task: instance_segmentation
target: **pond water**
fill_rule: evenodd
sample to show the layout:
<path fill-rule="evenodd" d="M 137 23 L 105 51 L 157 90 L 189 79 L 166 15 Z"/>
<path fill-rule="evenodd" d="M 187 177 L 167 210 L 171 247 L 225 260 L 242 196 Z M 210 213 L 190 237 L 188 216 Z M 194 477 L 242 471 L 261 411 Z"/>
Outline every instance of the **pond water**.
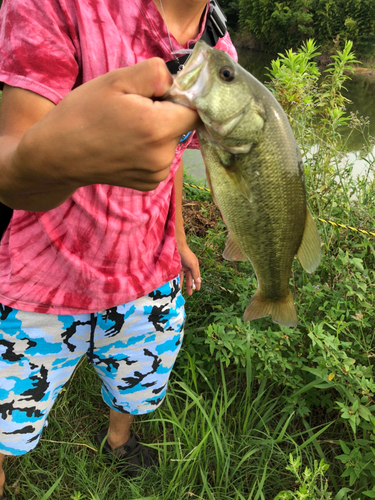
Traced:
<path fill-rule="evenodd" d="M 353 74 L 345 84 L 347 91 L 342 93 L 353 102 L 347 106 L 348 111 L 357 112 L 359 116 L 368 117 L 370 122 L 370 135 L 375 136 L 375 76 L 364 72 Z M 276 56 L 251 50 L 238 50 L 239 63 L 255 76 L 258 79 L 264 83 L 270 80 L 267 74 L 271 61 Z M 363 146 L 363 139 L 360 133 L 354 131 L 351 135 L 348 141 L 349 160 L 354 162 L 355 166 L 354 171 L 354 175 L 360 175 L 368 164 L 365 160 L 356 159 L 357 153 Z M 191 175 L 198 180 L 204 180 L 205 178 L 203 162 L 199 151 L 189 150 L 184 153 L 184 161 L 187 173 Z M 375 158 L 375 147 L 370 155 L 371 159 Z"/>
<path fill-rule="evenodd" d="M 348 112 L 354 112 L 358 111 L 359 116 L 368 117 L 370 122 L 370 135 L 375 136 L 375 76 L 374 72 L 367 72 L 363 71 L 350 75 L 351 79 L 346 81 L 344 86 L 348 89 L 342 92 L 352 103 L 347 105 Z M 264 83 L 270 81 L 267 68 L 271 66 L 271 62 L 276 56 L 255 51 L 249 50 L 238 50 L 240 64 L 257 78 Z M 348 145 L 348 151 L 357 151 L 361 149 L 363 144 L 362 136 L 358 133 L 354 132 L 351 136 Z"/>

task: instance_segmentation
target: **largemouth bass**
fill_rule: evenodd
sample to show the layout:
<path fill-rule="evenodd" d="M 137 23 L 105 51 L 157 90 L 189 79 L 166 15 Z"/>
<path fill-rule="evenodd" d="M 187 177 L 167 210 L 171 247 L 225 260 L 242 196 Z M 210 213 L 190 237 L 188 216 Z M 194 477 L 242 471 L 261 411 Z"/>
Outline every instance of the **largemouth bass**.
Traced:
<path fill-rule="evenodd" d="M 284 111 L 268 89 L 224 52 L 211 48 L 202 41 L 198 41 L 185 68 L 177 75 L 166 99 L 197 110 L 204 125 L 197 133 L 213 198 L 220 210 L 229 232 L 223 257 L 228 260 L 251 260 L 258 282 L 258 287 L 245 310 L 243 320 L 247 321 L 271 315 L 273 321 L 282 325 L 293 327 L 297 325 L 297 315 L 289 285 L 293 257 L 296 255 L 304 269 L 311 274 L 320 263 L 320 239 L 314 222 L 306 203 L 303 165 L 299 149 Z"/>

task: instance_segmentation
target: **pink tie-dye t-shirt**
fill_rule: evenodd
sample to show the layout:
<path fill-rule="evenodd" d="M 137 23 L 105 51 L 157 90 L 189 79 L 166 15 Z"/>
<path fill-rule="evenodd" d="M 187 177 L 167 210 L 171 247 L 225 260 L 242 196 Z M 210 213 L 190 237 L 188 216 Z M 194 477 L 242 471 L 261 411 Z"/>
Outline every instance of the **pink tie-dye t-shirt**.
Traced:
<path fill-rule="evenodd" d="M 181 266 L 174 236 L 174 176 L 186 147 L 191 139 L 191 134 L 177 149 L 169 177 L 153 191 L 145 193 L 129 189 L 105 185 L 94 185 L 81 188 L 68 200 L 59 207 L 43 213 L 16 210 L 0 245 L 0 303 L 28 311 L 64 314 L 100 311 L 141 297 L 177 275 Z M 165 25 L 152 0 L 4 0 L 0 13 L 0 81 L 38 93 L 56 104 L 75 87 L 113 69 L 129 66 L 154 56 L 162 57 L 165 61 L 172 59 L 170 45 Z M 237 57 L 228 34 L 215 46 Z M 174 49 L 181 47 L 172 36 Z"/>

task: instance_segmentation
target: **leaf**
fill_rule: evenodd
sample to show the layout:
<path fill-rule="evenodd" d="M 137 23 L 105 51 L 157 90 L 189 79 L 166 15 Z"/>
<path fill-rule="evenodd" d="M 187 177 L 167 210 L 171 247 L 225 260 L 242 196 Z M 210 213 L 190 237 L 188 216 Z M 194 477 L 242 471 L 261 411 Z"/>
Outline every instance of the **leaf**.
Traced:
<path fill-rule="evenodd" d="M 333 500 L 346 500 L 347 496 L 346 494 L 352 491 L 354 491 L 350 489 L 345 487 L 341 489 L 334 498 Z"/>
<path fill-rule="evenodd" d="M 352 429 L 354 434 L 356 434 L 356 416 L 354 415 L 350 415 L 349 419 L 349 423 Z"/>
<path fill-rule="evenodd" d="M 276 500 L 291 500 L 293 499 L 293 495 L 292 492 L 288 491 L 282 491 L 278 493 L 278 495 L 273 499 Z"/>
<path fill-rule="evenodd" d="M 362 259 L 358 258 L 352 258 L 351 261 L 357 269 L 358 269 L 362 272 L 364 272 L 364 268 L 362 263 Z"/>
<path fill-rule="evenodd" d="M 358 410 L 359 406 L 359 399 L 356 399 L 352 406 L 352 411 L 355 412 Z"/>
<path fill-rule="evenodd" d="M 346 477 L 351 476 L 352 472 L 353 472 L 352 469 L 353 468 L 348 467 L 350 468 L 348 468 L 342 473 L 341 477 L 344 477 L 342 478 Z"/>
<path fill-rule="evenodd" d="M 350 454 L 350 450 L 348 446 L 346 445 L 344 441 L 340 440 L 339 441 L 340 445 L 343 451 L 346 455 L 349 455 Z"/>
<path fill-rule="evenodd" d="M 349 484 L 351 487 L 355 483 L 358 478 L 356 472 L 353 470 L 352 470 L 350 475 Z"/>
<path fill-rule="evenodd" d="M 371 415 L 372 417 L 370 410 L 362 405 L 359 408 L 359 412 L 358 412 L 361 417 L 365 420 L 369 422 L 371 419 Z"/>
<path fill-rule="evenodd" d="M 64 474 L 62 474 L 56 481 L 43 496 L 41 499 L 42 500 L 47 500 L 52 497 L 51 496 L 55 489 L 56 489 L 60 482 L 63 477 Z"/>

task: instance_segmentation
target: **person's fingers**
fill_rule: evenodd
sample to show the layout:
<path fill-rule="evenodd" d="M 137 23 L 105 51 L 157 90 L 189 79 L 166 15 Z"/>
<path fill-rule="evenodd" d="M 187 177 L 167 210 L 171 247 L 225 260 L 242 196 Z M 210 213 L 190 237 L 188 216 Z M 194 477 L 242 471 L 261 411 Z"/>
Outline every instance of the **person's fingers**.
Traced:
<path fill-rule="evenodd" d="M 201 282 L 202 282 L 200 274 L 199 262 L 195 255 L 191 251 L 191 257 L 187 260 L 183 266 L 182 270 L 185 275 L 185 286 L 187 295 L 192 295 L 193 290 L 200 290 L 201 286 Z"/>
<path fill-rule="evenodd" d="M 202 282 L 201 277 L 198 276 L 198 277 L 194 279 L 195 288 L 198 292 L 201 288 L 201 284 Z"/>
<path fill-rule="evenodd" d="M 181 138 L 182 135 L 190 131 L 197 129 L 202 123 L 197 112 L 184 106 L 166 101 L 158 101 L 153 104 L 158 114 L 161 118 L 165 132 L 169 135 L 174 135 L 178 142 Z"/>
<path fill-rule="evenodd" d="M 193 284 L 195 288 L 195 289 L 199 290 L 201 285 L 201 277 L 200 272 L 199 261 L 197 257 L 193 254 L 193 258 L 191 262 L 190 269 Z"/>
<path fill-rule="evenodd" d="M 105 75 L 111 85 L 125 94 L 135 94 L 150 98 L 163 96 L 169 89 L 173 81 L 173 79 L 163 60 L 159 58 L 152 58 L 125 68 L 121 68 L 110 72 Z"/>
<path fill-rule="evenodd" d="M 173 79 L 166 66 L 163 60 L 158 58 L 152 58 L 129 67 L 116 70 L 109 72 L 105 77 L 113 88 L 126 95 L 130 94 L 150 98 L 159 98 L 166 94 L 173 82 Z M 183 134 L 195 129 L 199 126 L 201 122 L 196 111 L 181 105 L 166 101 L 161 101 L 157 100 L 153 102 L 153 110 L 147 110 L 152 112 L 167 136 L 174 136 L 178 142 L 180 138 Z M 149 120 L 152 121 L 153 117 L 149 115 Z"/>
<path fill-rule="evenodd" d="M 185 271 L 185 283 L 186 291 L 188 295 L 192 295 L 193 291 L 193 278 L 190 270 L 188 269 L 186 270 Z"/>

